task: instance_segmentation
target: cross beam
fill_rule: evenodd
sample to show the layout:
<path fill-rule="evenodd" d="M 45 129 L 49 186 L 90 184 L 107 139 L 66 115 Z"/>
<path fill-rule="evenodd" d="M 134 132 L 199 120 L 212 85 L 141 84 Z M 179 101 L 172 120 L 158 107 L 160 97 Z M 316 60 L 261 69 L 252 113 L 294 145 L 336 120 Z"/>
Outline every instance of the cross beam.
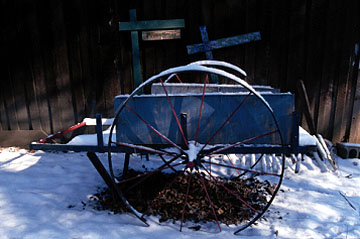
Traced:
<path fill-rule="evenodd" d="M 176 28 L 184 28 L 185 24 L 184 23 L 184 19 L 160 20 L 138 21 L 136 19 L 136 10 L 131 8 L 130 13 L 130 22 L 119 22 L 119 31 L 131 31 L 132 53 L 133 66 L 134 84 L 134 88 L 137 88 L 142 82 L 142 78 L 140 62 L 139 43 L 138 35 L 138 31 L 147 30 L 169 29 Z"/>
<path fill-rule="evenodd" d="M 201 26 L 200 29 L 201 36 L 203 43 L 196 44 L 187 46 L 187 50 L 188 54 L 194 54 L 200 52 L 205 52 L 206 54 L 206 59 L 211 60 L 213 59 L 212 49 L 218 49 L 232 46 L 247 43 L 253 41 L 261 40 L 261 37 L 260 32 L 254 32 L 235 36 L 226 38 L 223 38 L 216 40 L 209 41 L 208 34 L 206 28 L 206 26 Z M 211 76 L 213 82 L 218 83 L 218 79 L 217 76 Z"/>

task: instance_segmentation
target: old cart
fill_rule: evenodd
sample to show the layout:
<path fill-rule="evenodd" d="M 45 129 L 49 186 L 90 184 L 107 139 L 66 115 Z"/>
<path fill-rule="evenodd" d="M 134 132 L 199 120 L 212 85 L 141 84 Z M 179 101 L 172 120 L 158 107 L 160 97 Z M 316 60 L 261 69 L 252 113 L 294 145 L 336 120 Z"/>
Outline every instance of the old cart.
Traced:
<path fill-rule="evenodd" d="M 278 191 L 283 178 L 286 154 L 304 153 L 313 150 L 313 146 L 299 146 L 299 121 L 294 109 L 294 96 L 289 93 L 282 93 L 269 87 L 253 87 L 240 78 L 246 77 L 246 73 L 234 65 L 218 61 L 199 61 L 187 65 L 168 69 L 148 79 L 130 94 L 117 96 L 114 101 L 115 116 L 109 129 L 109 136 L 104 143 L 101 118 L 97 118 L 97 145 L 71 145 L 51 144 L 44 141 L 30 144 L 31 149 L 87 151 L 90 159 L 105 181 L 125 204 L 132 213 L 146 225 L 148 221 L 157 218 L 164 224 L 172 222 L 180 228 L 196 228 L 210 231 L 221 230 L 221 223 L 227 224 L 234 228 L 236 234 L 252 224 L 262 216 L 269 207 Z M 99 160 L 95 152 L 108 152 L 108 172 Z M 201 79 L 197 84 L 169 83 L 177 79 L 189 81 L 194 78 Z M 210 84 L 208 78 L 210 74 L 218 75 L 221 85 Z M 148 90 L 151 85 L 151 94 L 137 94 Z M 145 159 L 133 155 L 146 155 Z"/>

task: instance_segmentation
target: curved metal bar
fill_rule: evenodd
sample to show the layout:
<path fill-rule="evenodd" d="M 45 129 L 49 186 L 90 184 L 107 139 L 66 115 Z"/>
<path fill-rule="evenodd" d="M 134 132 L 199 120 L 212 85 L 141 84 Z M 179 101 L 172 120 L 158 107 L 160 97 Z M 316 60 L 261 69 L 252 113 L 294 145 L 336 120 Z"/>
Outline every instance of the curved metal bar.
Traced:
<path fill-rule="evenodd" d="M 220 66 L 231 69 L 245 76 L 246 77 L 247 75 L 245 71 L 238 67 L 230 63 L 222 61 L 212 60 L 199 60 L 201 61 L 197 61 L 189 64 L 195 64 L 207 66 Z"/>
<path fill-rule="evenodd" d="M 125 106 L 134 96 L 140 92 L 142 88 L 153 83 L 156 80 L 160 78 L 165 76 L 183 72 L 202 72 L 222 76 L 231 80 L 241 85 L 257 97 L 260 101 L 267 109 L 270 113 L 273 119 L 278 130 L 279 135 L 281 143 L 281 145 L 284 145 L 282 136 L 279 125 L 277 121 L 272 108 L 262 96 L 251 86 L 247 82 L 236 76 L 223 70 L 205 66 L 203 65 L 217 66 L 221 66 L 225 67 L 230 68 L 246 76 L 246 73 L 239 68 L 231 64 L 223 62 L 217 61 L 199 61 L 183 66 L 171 68 L 151 77 L 147 80 L 138 86 L 120 106 L 116 109 L 113 123 L 111 126 L 109 136 L 109 142 L 111 142 L 112 136 L 115 126 L 118 122 L 121 112 Z M 236 231 L 234 234 L 238 233 L 253 223 L 259 218 L 260 218 L 270 205 L 278 191 L 282 182 L 282 177 L 280 177 L 278 184 L 274 191 L 274 193 L 269 202 L 262 212 L 257 215 L 256 217 L 243 227 Z M 108 144 L 108 162 L 109 166 L 110 174 L 114 181 L 114 175 L 111 157 L 111 144 Z M 129 209 L 137 216 L 136 210 L 134 210 L 124 197 L 122 199 Z M 281 174 L 282 176 L 284 172 L 285 160 L 283 158 Z"/>

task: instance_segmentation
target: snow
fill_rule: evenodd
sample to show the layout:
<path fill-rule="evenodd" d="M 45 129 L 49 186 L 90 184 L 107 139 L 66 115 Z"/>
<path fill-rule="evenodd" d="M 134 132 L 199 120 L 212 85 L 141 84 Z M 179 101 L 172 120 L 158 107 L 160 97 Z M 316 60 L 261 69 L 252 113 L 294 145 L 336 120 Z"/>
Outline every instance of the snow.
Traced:
<path fill-rule="evenodd" d="M 313 146 L 317 145 L 316 138 L 308 133 L 307 131 L 300 126 L 299 127 L 299 145 L 302 146 Z"/>
<path fill-rule="evenodd" d="M 70 145 L 97 145 L 97 135 L 95 134 L 86 134 L 84 135 L 79 135 L 75 137 L 70 141 L 67 143 Z M 299 145 L 302 146 L 315 146 L 316 144 L 316 139 L 300 126 L 299 127 Z M 109 128 L 103 131 L 103 137 L 104 145 L 108 144 L 110 130 L 110 126 Z M 112 137 L 112 141 L 115 142 L 116 140 L 116 136 L 114 132 L 113 134 Z M 114 127 L 114 131 L 115 133 L 117 131 Z"/>
<path fill-rule="evenodd" d="M 0 154 L 0 225 L 0 234 L 2 239 L 10 239 L 21 238 L 28 239 L 75 238 L 79 239 L 92 238 L 194 238 L 240 238 L 233 235 L 233 229 L 223 225 L 223 233 L 211 233 L 191 231 L 179 232 L 177 228 L 169 226 L 160 226 L 154 221 L 150 221 L 150 227 L 144 227 L 131 215 L 126 214 L 114 215 L 106 211 L 97 211 L 91 206 L 94 202 L 88 199 L 106 185 L 91 164 L 84 152 L 77 153 L 49 152 L 38 151 L 32 152 L 14 148 L 2 148 Z M 312 159 L 306 156 L 299 174 L 294 173 L 294 165 L 288 159 L 283 182 L 281 189 L 263 219 L 253 226 L 240 233 L 242 238 L 360 238 L 360 159 L 339 159 L 339 171 L 321 173 L 319 168 Z M 106 165 L 107 154 L 98 154 L 102 162 Z M 350 206 L 349 202 L 357 209 L 355 210 Z"/>

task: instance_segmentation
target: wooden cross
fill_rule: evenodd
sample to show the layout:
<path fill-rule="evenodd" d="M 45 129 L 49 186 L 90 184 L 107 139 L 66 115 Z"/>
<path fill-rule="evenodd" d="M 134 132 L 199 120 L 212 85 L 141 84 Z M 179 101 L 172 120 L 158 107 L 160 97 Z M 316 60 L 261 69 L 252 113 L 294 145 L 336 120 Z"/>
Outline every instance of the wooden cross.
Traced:
<path fill-rule="evenodd" d="M 222 38 L 217 40 L 209 41 L 208 35 L 207 33 L 206 26 L 201 26 L 200 29 L 201 36 L 203 43 L 196 44 L 187 46 L 187 50 L 188 54 L 192 54 L 200 52 L 205 52 L 206 54 L 206 59 L 210 60 L 214 59 L 213 58 L 212 50 L 215 49 L 223 48 L 241 44 L 251 42 L 249 41 L 254 41 L 261 40 L 261 37 L 260 32 L 254 32 L 235 36 L 226 38 Z M 218 84 L 218 81 L 217 76 L 211 76 L 213 82 Z"/>
<path fill-rule="evenodd" d="M 131 31 L 132 51 L 133 66 L 134 82 L 134 87 L 137 88 L 142 82 L 142 78 L 140 62 L 139 46 L 138 31 L 149 30 L 161 29 L 184 28 L 184 19 L 160 20 L 138 21 L 136 19 L 136 10 L 131 8 L 130 13 L 130 22 L 119 22 L 119 31 Z"/>

